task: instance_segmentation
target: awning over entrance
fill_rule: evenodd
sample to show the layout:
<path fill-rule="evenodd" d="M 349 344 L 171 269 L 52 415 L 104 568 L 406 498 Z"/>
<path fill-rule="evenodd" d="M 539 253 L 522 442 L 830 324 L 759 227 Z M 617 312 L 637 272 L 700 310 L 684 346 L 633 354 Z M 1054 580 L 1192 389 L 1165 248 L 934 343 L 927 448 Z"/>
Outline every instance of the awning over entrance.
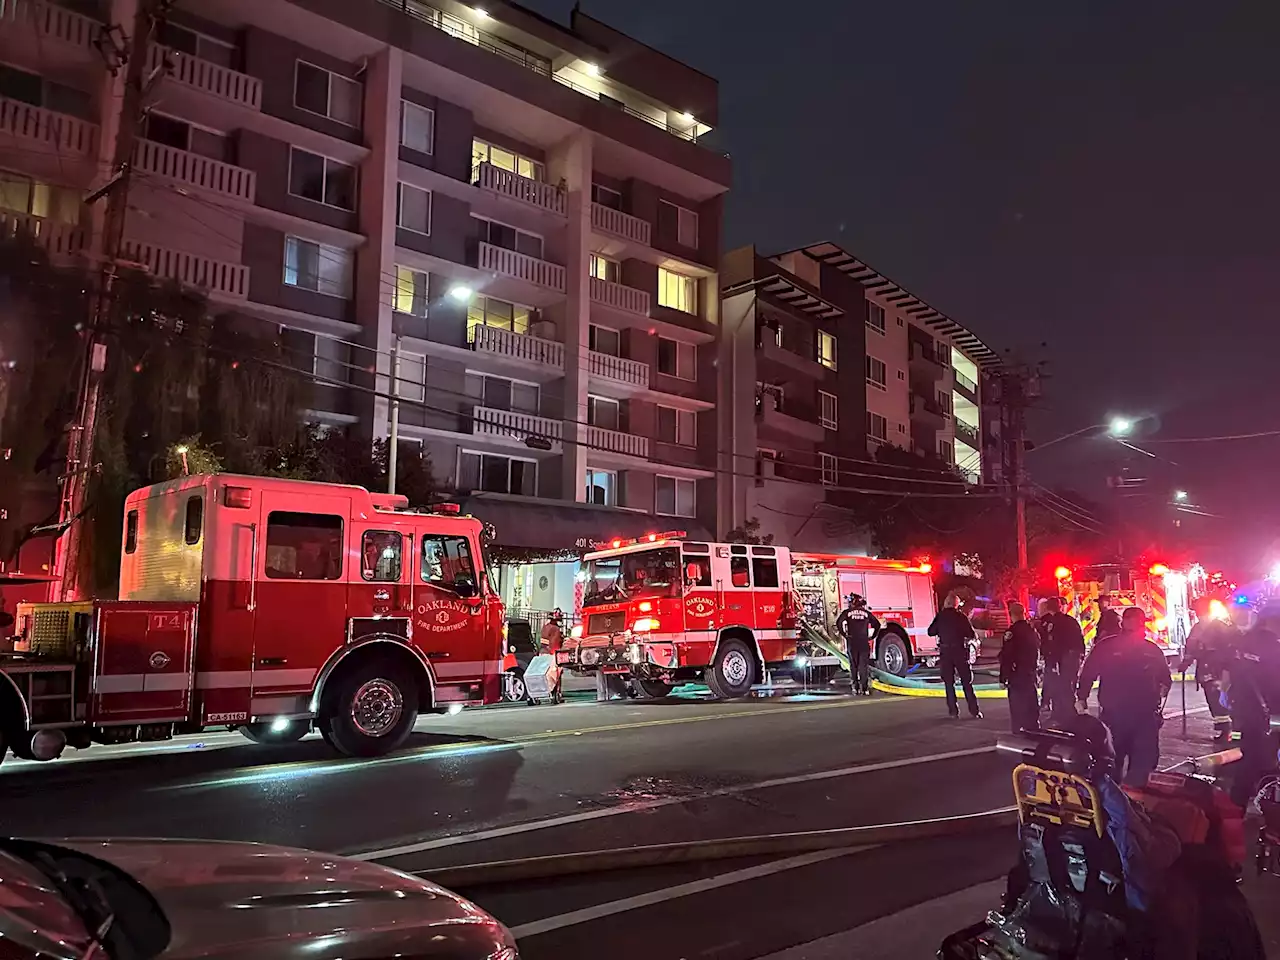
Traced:
<path fill-rule="evenodd" d="M 461 511 L 493 525 L 496 531 L 495 541 L 489 548 L 490 561 L 497 564 L 552 562 L 578 559 L 585 553 L 606 545 L 613 539 L 638 538 L 653 533 L 675 530 L 685 531 L 690 539 L 711 539 L 710 533 L 693 519 L 659 516 L 631 510 L 562 501 L 480 493 L 461 498 Z"/>

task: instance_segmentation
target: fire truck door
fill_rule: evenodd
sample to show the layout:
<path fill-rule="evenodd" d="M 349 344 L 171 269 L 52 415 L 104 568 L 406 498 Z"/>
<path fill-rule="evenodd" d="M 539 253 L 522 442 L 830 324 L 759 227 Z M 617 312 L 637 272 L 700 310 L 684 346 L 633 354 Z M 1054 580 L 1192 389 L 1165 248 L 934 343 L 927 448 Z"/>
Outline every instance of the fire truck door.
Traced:
<path fill-rule="evenodd" d="M 755 627 L 755 612 L 752 591 L 751 568 L 746 546 L 732 545 L 728 547 L 717 547 L 712 562 L 712 576 L 716 592 L 720 628 L 735 626 Z"/>
<path fill-rule="evenodd" d="M 347 564 L 360 564 L 359 557 L 348 555 L 346 536 L 350 513 L 350 500 L 343 496 L 263 492 L 254 587 L 254 630 L 252 660 L 252 715 L 294 712 L 302 695 L 309 697 L 315 677 L 328 656 L 345 642 L 347 623 L 347 586 L 344 582 Z"/>
<path fill-rule="evenodd" d="M 443 702 L 480 698 L 479 686 L 486 674 L 497 675 L 502 655 L 500 631 L 488 629 L 488 618 L 495 615 L 496 607 L 486 603 L 477 539 L 469 534 L 444 534 L 421 529 L 415 561 L 413 641 L 431 662 L 437 681 L 437 699 Z"/>
<path fill-rule="evenodd" d="M 353 622 L 353 630 L 363 626 L 359 621 L 368 620 L 371 628 L 376 617 L 377 633 L 391 633 L 408 641 L 411 632 L 409 627 L 413 614 L 412 564 L 407 562 L 413 555 L 414 538 L 411 531 L 393 528 L 386 524 L 373 523 L 361 528 L 354 523 L 353 540 L 359 547 L 358 561 L 351 563 L 348 573 L 348 614 Z"/>

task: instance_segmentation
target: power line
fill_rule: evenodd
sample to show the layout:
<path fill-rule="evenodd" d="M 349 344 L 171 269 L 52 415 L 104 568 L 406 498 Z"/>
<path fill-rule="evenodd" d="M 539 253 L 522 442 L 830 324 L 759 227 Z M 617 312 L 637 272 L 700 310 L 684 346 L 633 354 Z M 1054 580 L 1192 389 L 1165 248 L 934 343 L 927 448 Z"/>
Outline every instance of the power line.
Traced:
<path fill-rule="evenodd" d="M 1268 430 L 1249 433 L 1226 435 L 1195 437 L 1169 438 L 1155 438 L 1143 441 L 1150 444 L 1167 443 L 1203 443 L 1254 439 L 1280 436 L 1280 430 Z"/>

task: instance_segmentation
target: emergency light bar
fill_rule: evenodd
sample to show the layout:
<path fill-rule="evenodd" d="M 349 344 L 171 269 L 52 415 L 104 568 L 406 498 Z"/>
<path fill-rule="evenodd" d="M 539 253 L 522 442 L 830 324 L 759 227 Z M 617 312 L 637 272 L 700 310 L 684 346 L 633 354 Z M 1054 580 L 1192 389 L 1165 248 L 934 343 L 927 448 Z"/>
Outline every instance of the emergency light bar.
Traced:
<path fill-rule="evenodd" d="M 652 533 L 639 538 L 624 539 L 616 538 L 609 542 L 609 547 L 613 549 L 631 546 L 647 542 L 652 543 L 660 540 L 681 539 L 687 536 L 687 531 L 672 531 Z"/>

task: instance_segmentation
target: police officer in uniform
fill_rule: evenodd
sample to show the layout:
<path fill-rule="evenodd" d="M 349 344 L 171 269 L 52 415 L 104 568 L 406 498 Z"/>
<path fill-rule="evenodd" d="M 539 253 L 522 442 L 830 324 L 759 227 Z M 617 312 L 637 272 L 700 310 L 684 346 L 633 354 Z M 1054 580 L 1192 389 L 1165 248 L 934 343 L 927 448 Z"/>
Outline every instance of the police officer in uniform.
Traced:
<path fill-rule="evenodd" d="M 1276 767 L 1276 746 L 1269 727 L 1271 714 L 1280 712 L 1280 606 L 1272 604 L 1259 611 L 1256 624 L 1241 636 L 1234 657 L 1228 662 L 1222 678 L 1222 685 L 1226 688 L 1233 725 L 1240 733 L 1241 759 L 1238 764 L 1231 794 L 1234 801 L 1243 808 L 1248 803 L 1260 777 Z"/>
<path fill-rule="evenodd" d="M 1219 679 L 1233 655 L 1241 634 L 1226 618 L 1220 601 L 1211 601 L 1202 605 L 1198 613 L 1198 620 L 1188 635 L 1180 668 L 1185 673 L 1194 663 L 1197 685 L 1203 690 L 1207 705 L 1213 719 L 1215 742 L 1223 744 L 1229 741 L 1232 729 L 1231 713 L 1223 701 Z"/>
<path fill-rule="evenodd" d="M 1162 650 L 1146 638 L 1146 614 L 1140 607 L 1128 607 L 1123 614 L 1121 632 L 1104 643 L 1094 646 L 1081 667 L 1077 691 L 1077 711 L 1087 712 L 1089 695 L 1095 682 L 1100 682 L 1099 699 L 1102 720 L 1110 730 L 1116 753 L 1116 775 L 1127 785 L 1142 786 L 1158 764 L 1160 755 L 1159 736 L 1164 701 L 1173 682 Z"/>
<path fill-rule="evenodd" d="M 836 621 L 836 630 L 844 641 L 849 660 L 853 695 L 870 695 L 869 673 L 870 647 L 872 639 L 878 634 L 881 625 L 877 619 L 866 607 L 866 600 L 858 594 L 851 594 L 848 599 L 848 607 L 841 612 Z"/>
<path fill-rule="evenodd" d="M 969 643 L 976 640 L 976 634 L 968 617 L 958 609 L 958 598 L 953 592 L 945 598 L 943 606 L 927 630 L 928 635 L 938 638 L 940 672 L 945 689 L 948 712 L 952 718 L 959 718 L 959 712 L 955 688 L 956 677 L 960 680 L 970 715 L 980 720 L 982 716 L 972 684 L 972 672 L 969 660 Z"/>
<path fill-rule="evenodd" d="M 1076 681 L 1085 650 L 1083 633 L 1078 620 L 1062 611 L 1061 599 L 1055 596 L 1042 600 L 1040 623 L 1041 647 L 1046 667 L 1044 696 L 1045 704 L 1059 723 L 1069 720 L 1075 714 L 1071 708 Z"/>
<path fill-rule="evenodd" d="M 1014 734 L 1023 730 L 1034 731 L 1039 730 L 1039 715 L 1036 682 L 1039 653 L 1039 635 L 1027 619 L 1025 606 L 1018 602 L 1010 602 L 1008 607 L 1011 625 L 1004 635 L 1000 655 L 1000 682 L 1007 688 L 1011 727 Z"/>

